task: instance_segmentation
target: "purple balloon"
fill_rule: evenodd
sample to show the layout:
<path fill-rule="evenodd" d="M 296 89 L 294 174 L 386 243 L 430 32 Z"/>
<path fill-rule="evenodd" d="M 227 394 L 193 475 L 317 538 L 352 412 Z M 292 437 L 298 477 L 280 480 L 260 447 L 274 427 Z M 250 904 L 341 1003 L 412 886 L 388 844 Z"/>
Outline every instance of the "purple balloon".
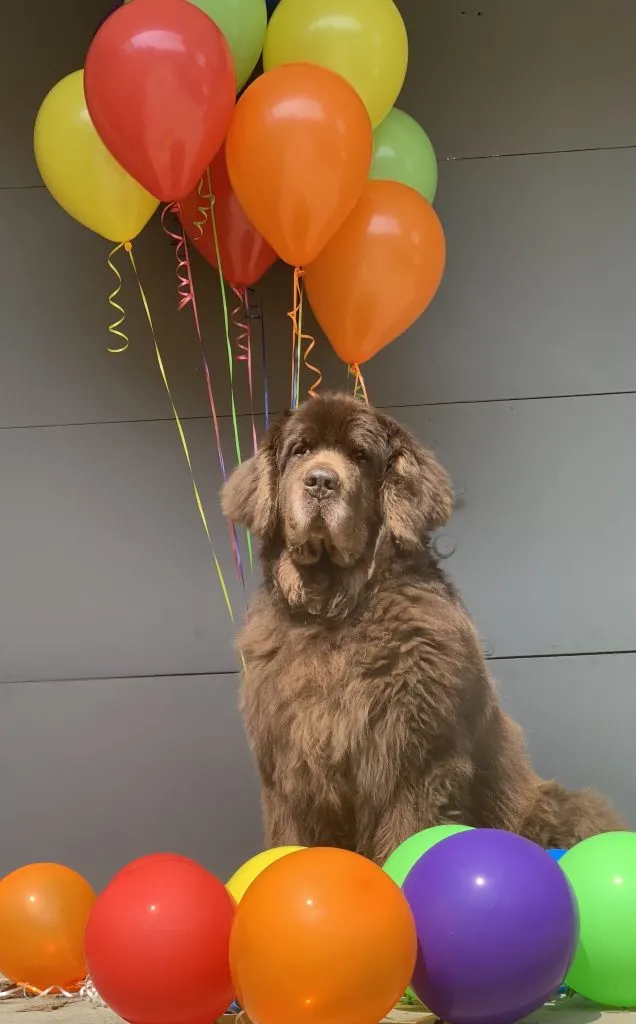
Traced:
<path fill-rule="evenodd" d="M 570 886 L 558 864 L 537 845 L 512 833 L 496 830 L 476 829 L 451 836 L 425 853 L 408 874 L 403 890 L 414 916 L 418 938 L 418 952 L 412 988 L 423 1003 L 439 1017 L 452 1024 L 511 1024 L 532 1012 L 553 996 L 566 974 L 575 949 L 578 933 L 578 916 Z"/>

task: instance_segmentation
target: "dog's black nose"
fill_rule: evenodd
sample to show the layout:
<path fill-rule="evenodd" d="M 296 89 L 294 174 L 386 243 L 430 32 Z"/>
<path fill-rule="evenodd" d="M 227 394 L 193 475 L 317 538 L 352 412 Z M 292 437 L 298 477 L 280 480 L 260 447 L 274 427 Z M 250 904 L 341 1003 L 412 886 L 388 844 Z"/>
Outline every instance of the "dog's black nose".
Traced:
<path fill-rule="evenodd" d="M 317 466 L 308 470 L 304 478 L 304 486 L 313 496 L 320 499 L 334 492 L 338 489 L 340 482 L 338 475 L 335 471 L 327 467 L 321 466 Z"/>

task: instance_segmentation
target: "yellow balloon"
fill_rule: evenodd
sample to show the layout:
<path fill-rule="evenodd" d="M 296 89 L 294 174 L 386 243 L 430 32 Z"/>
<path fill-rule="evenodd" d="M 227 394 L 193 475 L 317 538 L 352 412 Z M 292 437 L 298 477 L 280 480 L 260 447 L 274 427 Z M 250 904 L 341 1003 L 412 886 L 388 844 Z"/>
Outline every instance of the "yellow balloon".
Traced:
<path fill-rule="evenodd" d="M 381 122 L 394 104 L 404 82 L 408 58 L 408 40 L 404 22 L 393 0 L 281 0 L 271 18 L 266 34 L 263 55 L 263 64 L 266 71 L 283 64 L 298 62 L 317 64 L 337 72 L 355 88 L 366 106 L 374 127 Z"/>
<path fill-rule="evenodd" d="M 287 855 L 300 851 L 304 847 L 294 846 L 284 846 L 270 849 L 262 852 L 251 858 L 239 868 L 227 883 L 226 887 L 238 905 L 253 881 L 269 866 Z"/>
<path fill-rule="evenodd" d="M 36 163 L 45 185 L 63 209 L 82 224 L 112 242 L 120 243 L 136 238 L 160 204 L 119 165 L 101 140 L 89 116 L 84 95 L 83 69 L 70 74 L 57 83 L 46 96 L 37 115 L 34 131 L 34 147 Z"/>

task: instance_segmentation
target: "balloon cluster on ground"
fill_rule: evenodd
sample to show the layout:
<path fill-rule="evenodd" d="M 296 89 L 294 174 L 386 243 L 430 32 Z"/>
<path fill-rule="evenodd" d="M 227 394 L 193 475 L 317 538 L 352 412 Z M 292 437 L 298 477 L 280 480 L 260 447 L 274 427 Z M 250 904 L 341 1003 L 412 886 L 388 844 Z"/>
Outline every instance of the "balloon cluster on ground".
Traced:
<path fill-rule="evenodd" d="M 548 851 L 513 833 L 457 825 L 427 829 L 400 845 L 382 869 L 356 854 L 338 849 L 287 847 L 264 851 L 243 865 L 225 885 L 197 862 L 178 854 L 151 854 L 124 867 L 98 897 L 77 873 L 58 865 L 38 864 L 19 869 L 0 881 L 0 972 L 34 992 L 51 987 L 79 988 L 87 972 L 104 1001 L 126 1021 L 160 1024 L 208 1024 L 237 1000 L 254 1024 L 295 1024 L 302 1019 L 333 1024 L 374 1024 L 399 1002 L 407 986 L 433 1013 L 452 1024 L 513 1024 L 553 998 L 564 983 L 582 996 L 613 1007 L 636 1007 L 636 833 L 613 833 L 586 840 L 569 851 Z"/>
<path fill-rule="evenodd" d="M 408 41 L 403 19 L 391 0 L 128 0 L 103 21 L 89 46 L 84 69 L 71 71 L 44 99 L 35 123 L 34 149 L 41 176 L 58 203 L 77 220 L 115 244 L 128 243 L 140 233 L 160 202 L 171 204 L 196 248 L 234 287 L 251 287 L 277 258 L 304 270 L 309 303 L 338 355 L 348 363 L 363 363 L 410 326 L 430 303 L 441 281 L 446 256 L 443 229 L 432 207 L 437 185 L 436 155 L 423 128 L 395 105 L 407 71 Z M 262 74 L 255 71 L 262 54 Z"/>

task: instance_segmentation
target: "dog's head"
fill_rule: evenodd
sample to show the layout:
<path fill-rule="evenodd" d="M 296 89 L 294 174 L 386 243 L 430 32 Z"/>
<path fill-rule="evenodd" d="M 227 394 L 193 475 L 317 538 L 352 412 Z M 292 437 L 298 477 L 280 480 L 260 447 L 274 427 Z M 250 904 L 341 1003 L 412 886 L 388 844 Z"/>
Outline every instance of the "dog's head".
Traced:
<path fill-rule="evenodd" d="M 448 477 L 431 452 L 423 448 L 408 431 L 391 418 L 346 395 L 329 395 L 309 400 L 274 426 L 265 438 L 257 454 L 235 470 L 222 490 L 223 511 L 231 521 L 243 524 L 262 540 L 265 565 L 288 602 L 317 614 L 342 615 L 351 609 L 374 569 L 381 546 L 412 552 L 424 546 L 427 534 L 442 525 L 452 513 L 453 493 Z"/>

